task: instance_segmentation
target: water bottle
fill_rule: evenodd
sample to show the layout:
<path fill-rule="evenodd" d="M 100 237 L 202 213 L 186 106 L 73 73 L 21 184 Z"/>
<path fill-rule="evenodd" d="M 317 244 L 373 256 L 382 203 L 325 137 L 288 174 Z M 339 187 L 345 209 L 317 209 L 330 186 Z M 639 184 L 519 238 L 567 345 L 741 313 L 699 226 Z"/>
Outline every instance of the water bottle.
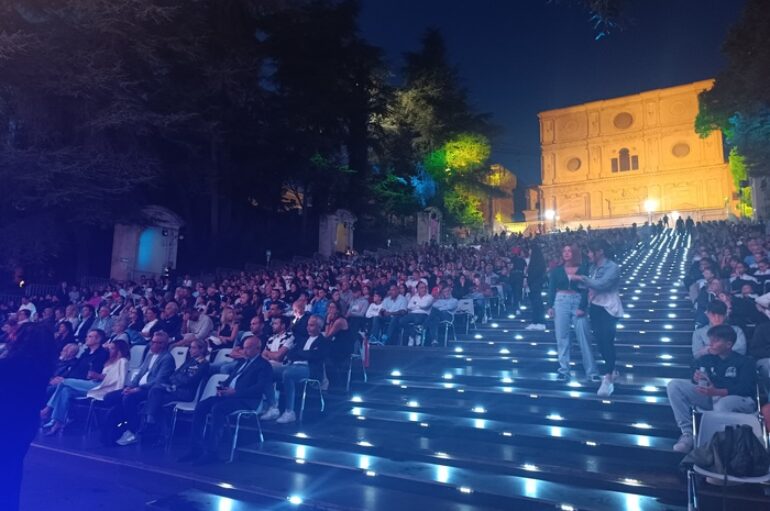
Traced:
<path fill-rule="evenodd" d="M 701 387 L 708 387 L 710 384 L 709 380 L 707 378 L 703 378 L 698 381 L 698 386 Z M 700 366 L 699 371 L 702 375 L 706 376 L 706 369 L 705 367 L 701 367 Z"/>

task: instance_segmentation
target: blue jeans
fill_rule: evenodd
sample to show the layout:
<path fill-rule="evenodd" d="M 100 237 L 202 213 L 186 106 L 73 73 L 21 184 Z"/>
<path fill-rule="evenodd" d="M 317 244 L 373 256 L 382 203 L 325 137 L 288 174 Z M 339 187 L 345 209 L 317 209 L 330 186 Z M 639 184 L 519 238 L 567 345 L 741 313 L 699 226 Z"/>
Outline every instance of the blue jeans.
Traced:
<path fill-rule="evenodd" d="M 76 398 L 85 396 L 87 392 L 97 386 L 100 382 L 93 380 L 84 380 L 67 378 L 60 383 L 47 403 L 52 409 L 52 419 L 62 423 L 66 420 L 69 407 L 72 400 Z"/>
<path fill-rule="evenodd" d="M 598 374 L 592 352 L 588 334 L 589 328 L 587 315 L 577 316 L 576 312 L 579 307 L 581 296 L 576 293 L 569 293 L 557 292 L 554 303 L 554 321 L 560 373 L 567 374 L 571 370 L 569 365 L 571 346 L 570 333 L 571 325 L 574 325 L 575 333 L 582 356 L 584 369 L 588 376 Z"/>
<path fill-rule="evenodd" d="M 287 366 L 281 365 L 277 365 L 271 364 L 273 369 L 273 380 L 265 391 L 265 399 L 267 407 L 270 408 L 277 406 L 276 391 L 275 386 L 273 382 L 278 382 L 282 381 L 282 376 Z"/>
<path fill-rule="evenodd" d="M 295 406 L 296 386 L 303 380 L 309 377 L 309 367 L 305 364 L 291 364 L 284 369 L 282 379 L 285 404 L 285 411 L 294 411 Z"/>

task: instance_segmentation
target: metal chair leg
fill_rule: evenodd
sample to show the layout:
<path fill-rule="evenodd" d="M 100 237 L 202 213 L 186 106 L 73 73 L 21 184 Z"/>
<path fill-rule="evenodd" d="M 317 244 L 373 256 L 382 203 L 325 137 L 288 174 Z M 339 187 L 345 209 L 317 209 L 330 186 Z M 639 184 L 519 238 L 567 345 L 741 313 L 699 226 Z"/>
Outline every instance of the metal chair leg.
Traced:
<path fill-rule="evenodd" d="M 346 392 L 350 391 L 351 380 L 352 374 L 352 363 L 353 359 L 352 354 L 349 359 L 349 368 L 347 376 Z"/>
<path fill-rule="evenodd" d="M 306 396 L 308 383 L 308 380 L 305 380 L 303 387 L 303 391 L 302 395 L 300 411 L 299 416 L 299 422 L 302 423 L 303 419 L 304 412 L 306 400 Z"/>
<path fill-rule="evenodd" d="M 166 440 L 166 450 L 170 449 L 171 443 L 172 443 L 175 432 L 178 415 L 178 411 L 175 406 L 172 413 L 172 418 L 169 435 Z"/>
<path fill-rule="evenodd" d="M 697 491 L 695 473 L 691 470 L 687 470 L 687 483 L 688 499 L 687 503 L 688 507 L 688 511 L 698 511 L 698 506 Z"/>
<path fill-rule="evenodd" d="M 234 459 L 234 455 L 237 443 L 237 440 L 239 435 L 241 415 L 239 412 L 236 416 L 236 424 L 233 436 L 231 447 L 230 454 L 228 462 L 232 463 Z"/>
<path fill-rule="evenodd" d="M 92 419 L 92 415 L 94 410 L 94 406 L 95 400 L 91 399 L 88 410 L 86 419 L 86 423 L 85 428 L 84 437 L 88 437 L 90 433 L 90 427 Z"/>
<path fill-rule="evenodd" d="M 255 413 L 255 420 L 256 418 L 259 434 L 259 439 L 260 445 L 264 444 L 264 438 L 263 431 L 261 426 L 261 422 L 259 417 L 259 413 Z"/>
<path fill-rule="evenodd" d="M 321 389 L 320 385 L 318 385 L 319 394 L 321 407 L 319 411 L 324 412 L 325 408 L 325 402 L 322 390 Z"/>

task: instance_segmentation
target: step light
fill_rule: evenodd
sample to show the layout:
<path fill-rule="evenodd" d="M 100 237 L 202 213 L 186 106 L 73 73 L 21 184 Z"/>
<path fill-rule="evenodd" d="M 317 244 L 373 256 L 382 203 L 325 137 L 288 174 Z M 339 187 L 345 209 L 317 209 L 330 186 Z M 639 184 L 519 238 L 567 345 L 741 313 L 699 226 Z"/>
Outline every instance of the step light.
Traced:
<path fill-rule="evenodd" d="M 302 505 L 304 501 L 303 500 L 301 496 L 295 495 L 290 495 L 287 499 L 290 504 L 298 506 L 298 505 Z"/>

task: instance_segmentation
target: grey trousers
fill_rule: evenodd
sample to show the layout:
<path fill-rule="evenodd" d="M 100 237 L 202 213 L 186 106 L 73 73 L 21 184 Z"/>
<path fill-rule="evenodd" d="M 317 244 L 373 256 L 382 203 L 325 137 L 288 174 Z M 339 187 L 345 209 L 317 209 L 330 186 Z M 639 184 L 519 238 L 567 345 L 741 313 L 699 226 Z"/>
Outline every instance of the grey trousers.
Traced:
<path fill-rule="evenodd" d="M 667 391 L 670 404 L 678 426 L 683 434 L 693 434 L 691 411 L 691 407 L 696 407 L 702 410 L 724 412 L 749 413 L 757 409 L 752 398 L 732 395 L 723 397 L 712 397 L 703 395 L 697 392 L 697 385 L 688 380 L 680 379 L 673 379 L 668 384 Z"/>

